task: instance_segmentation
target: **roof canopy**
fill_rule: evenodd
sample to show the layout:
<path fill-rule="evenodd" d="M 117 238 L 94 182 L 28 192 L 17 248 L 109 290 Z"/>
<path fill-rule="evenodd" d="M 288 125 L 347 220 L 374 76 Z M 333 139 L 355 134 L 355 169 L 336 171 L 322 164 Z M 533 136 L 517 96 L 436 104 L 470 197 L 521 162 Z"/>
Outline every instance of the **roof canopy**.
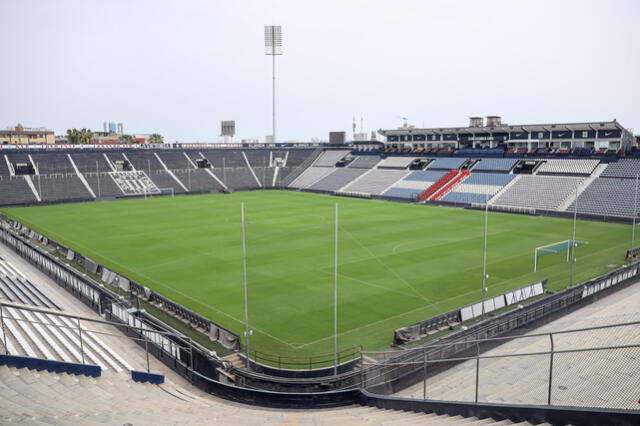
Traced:
<path fill-rule="evenodd" d="M 382 135 L 392 134 L 396 135 L 409 134 L 438 134 L 469 133 L 473 134 L 486 133 L 530 132 L 574 130 L 612 130 L 619 129 L 625 131 L 627 130 L 615 120 L 614 121 L 596 122 L 569 123 L 534 124 L 510 125 L 504 124 L 499 126 L 471 127 L 455 127 L 433 128 L 394 129 L 378 130 Z"/>

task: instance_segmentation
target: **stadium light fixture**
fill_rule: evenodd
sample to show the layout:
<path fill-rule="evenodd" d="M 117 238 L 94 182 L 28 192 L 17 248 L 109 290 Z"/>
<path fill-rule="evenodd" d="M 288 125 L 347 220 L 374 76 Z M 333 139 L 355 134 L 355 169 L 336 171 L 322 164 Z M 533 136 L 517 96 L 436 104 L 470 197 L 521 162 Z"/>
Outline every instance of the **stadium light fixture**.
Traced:
<path fill-rule="evenodd" d="M 265 55 L 272 57 L 272 132 L 273 142 L 276 143 L 276 75 L 275 71 L 276 67 L 275 57 L 283 54 L 282 49 L 282 33 L 281 26 L 277 25 L 264 26 Z"/>

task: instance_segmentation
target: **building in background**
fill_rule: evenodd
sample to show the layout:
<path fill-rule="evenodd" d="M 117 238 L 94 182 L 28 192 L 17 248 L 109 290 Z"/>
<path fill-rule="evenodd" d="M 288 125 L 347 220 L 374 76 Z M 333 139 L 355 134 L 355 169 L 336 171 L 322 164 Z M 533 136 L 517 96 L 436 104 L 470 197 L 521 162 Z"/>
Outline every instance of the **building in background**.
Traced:
<path fill-rule="evenodd" d="M 481 148 L 503 148 L 517 150 L 529 150 L 541 148 L 565 150 L 579 148 L 599 150 L 611 150 L 630 149 L 633 140 L 632 133 L 615 120 L 611 121 L 571 123 L 526 124 L 509 125 L 503 122 L 500 116 L 487 116 L 485 123 L 482 117 L 470 117 L 469 126 L 438 128 L 416 128 L 406 123 L 398 129 L 379 130 L 378 133 L 386 137 L 386 146 L 401 149 L 407 148 L 444 149 Z"/>
<path fill-rule="evenodd" d="M 55 136 L 53 131 L 43 127 L 35 128 L 31 128 L 25 127 L 20 124 L 15 125 L 17 126 L 9 127 L 5 130 L 0 130 L 0 144 L 55 144 Z"/>
<path fill-rule="evenodd" d="M 104 122 L 103 125 L 103 133 L 108 133 L 112 134 L 121 135 L 124 133 L 123 130 L 123 123 L 119 122 L 120 123 L 112 122 Z"/>
<path fill-rule="evenodd" d="M 94 144 L 116 144 L 121 143 L 120 138 L 123 134 L 114 133 L 108 132 L 93 132 L 93 136 Z M 149 143 L 149 139 L 152 134 L 133 134 L 129 135 L 132 137 L 131 143 L 138 144 L 144 144 Z"/>
<path fill-rule="evenodd" d="M 220 127 L 221 131 L 220 132 L 221 142 L 226 143 L 233 143 L 233 140 L 236 133 L 236 124 L 235 120 L 225 120 L 220 122 Z"/>
<path fill-rule="evenodd" d="M 346 142 L 346 132 L 342 131 L 334 131 L 329 133 L 329 143 L 332 145 L 344 145 Z"/>

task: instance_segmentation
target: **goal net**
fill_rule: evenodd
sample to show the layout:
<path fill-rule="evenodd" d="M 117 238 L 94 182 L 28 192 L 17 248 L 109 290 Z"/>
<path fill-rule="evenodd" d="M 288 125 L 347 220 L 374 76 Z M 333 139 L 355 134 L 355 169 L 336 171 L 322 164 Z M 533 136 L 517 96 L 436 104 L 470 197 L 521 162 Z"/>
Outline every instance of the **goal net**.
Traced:
<path fill-rule="evenodd" d="M 584 241 L 572 240 L 566 240 L 562 241 L 553 243 L 535 248 L 534 253 L 534 272 L 537 272 L 539 258 L 543 256 L 561 253 L 566 251 L 566 261 L 569 262 L 570 260 L 571 250 L 573 246 L 574 250 L 575 248 L 588 243 Z"/>
<path fill-rule="evenodd" d="M 147 198 L 151 198 L 155 196 L 169 196 L 174 197 L 174 188 L 170 187 L 166 187 L 168 188 L 158 188 L 158 192 L 146 192 L 145 195 L 145 199 Z"/>

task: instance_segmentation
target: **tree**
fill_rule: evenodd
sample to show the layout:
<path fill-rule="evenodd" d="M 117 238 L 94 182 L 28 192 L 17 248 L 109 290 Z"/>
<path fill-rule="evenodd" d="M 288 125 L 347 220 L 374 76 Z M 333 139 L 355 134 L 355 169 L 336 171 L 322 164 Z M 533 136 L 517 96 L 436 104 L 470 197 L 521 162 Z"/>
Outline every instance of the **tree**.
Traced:
<path fill-rule="evenodd" d="M 122 144 L 132 144 L 134 143 L 134 139 L 133 136 L 126 134 L 122 134 L 124 135 L 120 135 L 119 139 L 119 143 Z"/>
<path fill-rule="evenodd" d="M 73 128 L 74 129 L 68 129 L 66 133 L 67 133 L 67 142 L 70 144 L 78 144 L 79 142 L 79 132 L 77 129 Z"/>
<path fill-rule="evenodd" d="M 156 133 L 149 135 L 148 143 L 153 144 L 163 144 L 164 142 L 163 136 L 157 133 Z"/>
<path fill-rule="evenodd" d="M 93 132 L 89 129 L 84 128 L 80 130 L 80 143 L 83 144 L 93 144 L 94 140 L 93 136 Z"/>
<path fill-rule="evenodd" d="M 67 130 L 67 142 L 70 144 L 91 144 L 94 142 L 93 138 L 93 134 L 91 130 L 84 128 L 79 130 L 75 128 Z"/>

